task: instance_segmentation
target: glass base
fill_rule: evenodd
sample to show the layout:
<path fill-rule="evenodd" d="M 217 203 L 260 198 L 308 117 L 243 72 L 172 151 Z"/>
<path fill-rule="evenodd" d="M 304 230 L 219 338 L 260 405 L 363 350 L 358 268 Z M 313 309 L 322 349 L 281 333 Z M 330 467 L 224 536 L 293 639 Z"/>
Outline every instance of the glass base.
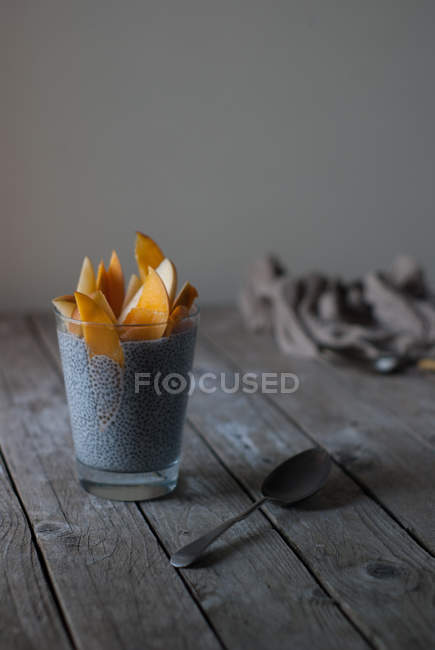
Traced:
<path fill-rule="evenodd" d="M 174 490 L 177 483 L 179 467 L 179 461 L 175 462 L 168 467 L 158 471 L 141 473 L 113 472 L 94 468 L 86 465 L 76 459 L 77 470 L 80 483 L 85 490 L 96 496 L 112 500 L 127 501 L 135 501 L 148 500 L 164 496 Z"/>

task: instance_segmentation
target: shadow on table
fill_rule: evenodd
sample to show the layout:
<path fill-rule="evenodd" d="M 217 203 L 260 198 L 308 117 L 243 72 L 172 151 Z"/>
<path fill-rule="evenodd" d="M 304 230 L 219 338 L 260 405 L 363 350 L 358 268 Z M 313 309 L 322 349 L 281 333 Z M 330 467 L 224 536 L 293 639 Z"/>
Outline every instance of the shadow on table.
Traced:
<path fill-rule="evenodd" d="M 362 493 L 358 486 L 346 475 L 335 466 L 333 466 L 331 473 L 325 485 L 315 494 L 294 504 L 287 506 L 281 506 L 285 509 L 295 508 L 300 511 L 336 510 L 344 507 L 361 499 Z"/>

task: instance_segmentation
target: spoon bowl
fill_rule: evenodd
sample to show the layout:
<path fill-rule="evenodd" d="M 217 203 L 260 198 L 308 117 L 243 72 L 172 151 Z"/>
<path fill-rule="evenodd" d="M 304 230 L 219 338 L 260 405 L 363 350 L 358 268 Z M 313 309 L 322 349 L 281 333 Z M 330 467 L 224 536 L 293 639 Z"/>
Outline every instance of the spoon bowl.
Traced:
<path fill-rule="evenodd" d="M 288 459 L 275 468 L 263 481 L 261 491 L 265 497 L 287 504 L 294 503 L 310 496 L 319 490 L 325 482 L 330 472 L 331 466 L 331 460 L 328 454 L 319 448 L 311 448 Z"/>

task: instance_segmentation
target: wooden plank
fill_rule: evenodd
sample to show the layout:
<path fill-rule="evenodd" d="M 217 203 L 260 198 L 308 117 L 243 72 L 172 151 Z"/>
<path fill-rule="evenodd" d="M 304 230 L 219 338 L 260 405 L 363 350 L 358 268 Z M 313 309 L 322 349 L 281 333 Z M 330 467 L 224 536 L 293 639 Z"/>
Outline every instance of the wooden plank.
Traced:
<path fill-rule="evenodd" d="M 300 648 L 357 648 L 368 646 L 279 535 L 261 514 L 256 513 L 229 532 L 217 543 L 197 567 L 181 570 L 194 595 L 226 646 L 230 648 L 254 647 L 258 649 L 273 650 L 291 645 Z M 173 551 L 199 532 L 244 509 L 250 502 L 248 498 L 198 437 L 187 427 L 183 453 L 182 473 L 177 493 L 166 499 L 139 505 L 169 553 Z M 46 342 L 57 357 L 57 348 L 52 329 L 50 337 Z M 41 319 L 36 319 L 47 335 L 51 328 L 43 327 Z M 269 632 L 273 624 L 273 635 Z"/>
<path fill-rule="evenodd" d="M 321 583 L 357 626 L 379 647 L 410 648 L 428 648 L 435 644 L 435 622 L 433 618 L 433 600 L 435 596 L 435 560 L 427 553 L 381 508 L 358 487 L 339 467 L 335 466 L 329 482 L 319 495 L 289 510 L 270 505 L 265 509 L 277 528 L 302 557 Z M 241 391 L 231 394 L 219 390 L 209 395 L 196 390 L 190 399 L 188 417 L 225 464 L 255 499 L 259 497 L 259 485 L 263 476 L 286 457 L 313 446 L 308 438 L 260 394 L 249 395 Z M 233 385 L 231 366 L 199 337 L 195 360 L 195 379 L 203 372 L 226 373 L 226 386 Z"/>
<path fill-rule="evenodd" d="M 166 555 L 136 505 L 99 500 L 83 491 L 76 480 L 67 407 L 57 394 L 61 394 L 60 380 L 27 327 L 16 322 L 7 327 L 3 320 L 0 339 L 0 356 L 5 362 L 3 368 L 18 405 L 3 410 L 0 415 L 0 436 L 5 458 L 35 533 L 36 539 L 48 568 L 59 601 L 78 648 L 153 648 L 161 650 L 199 646 L 215 650 L 221 646 L 176 571 L 170 566 Z M 46 395 L 39 389 L 40 385 L 54 387 L 54 396 Z M 15 356 L 9 352 L 14 348 L 19 351 Z"/>
<path fill-rule="evenodd" d="M 27 319 L 20 317 L 0 317 L 0 340 L 1 348 L 0 353 L 3 381 L 0 389 L 3 394 L 3 400 L 11 404 L 19 405 L 38 404 L 42 407 L 46 403 L 50 403 L 64 397 L 64 390 L 55 373 L 41 372 L 41 362 L 44 361 L 41 353 L 36 354 L 34 342 L 29 334 L 29 323 Z"/>
<path fill-rule="evenodd" d="M 329 369 L 340 374 L 345 380 L 348 387 L 362 401 L 373 404 L 395 417 L 400 419 L 402 425 L 407 427 L 409 435 L 418 437 L 423 443 L 428 443 L 435 448 L 435 376 L 431 373 L 424 373 L 413 368 L 409 369 L 406 373 L 384 376 L 380 376 L 348 364 L 340 364 L 328 365 Z"/>
<path fill-rule="evenodd" d="M 31 328 L 39 338 L 42 344 L 50 353 L 52 361 L 54 361 L 58 368 L 59 374 L 62 375 L 57 335 L 56 330 L 56 324 L 54 314 L 46 311 L 34 313 L 29 317 L 28 322 Z"/>
<path fill-rule="evenodd" d="M 246 330 L 236 309 L 221 307 L 203 311 L 203 332 L 240 367 L 245 371 L 260 372 L 264 371 L 277 372 L 288 371 L 297 374 L 300 380 L 300 390 L 290 395 L 279 392 L 266 395 L 286 413 L 315 441 L 327 449 L 340 465 L 388 510 L 414 538 L 433 554 L 435 550 L 435 480 L 433 447 L 429 444 L 410 435 L 408 430 L 397 417 L 385 412 L 374 404 L 361 401 L 346 384 L 346 379 L 331 371 L 324 362 L 284 357 L 270 337 L 251 334 Z"/>
<path fill-rule="evenodd" d="M 2 650 L 38 650 L 42 648 L 52 648 L 65 649 L 71 647 L 58 610 L 44 575 L 25 515 L 10 483 L 5 466 L 0 458 L 0 571 L 2 577 L 0 581 L 0 642 Z"/>

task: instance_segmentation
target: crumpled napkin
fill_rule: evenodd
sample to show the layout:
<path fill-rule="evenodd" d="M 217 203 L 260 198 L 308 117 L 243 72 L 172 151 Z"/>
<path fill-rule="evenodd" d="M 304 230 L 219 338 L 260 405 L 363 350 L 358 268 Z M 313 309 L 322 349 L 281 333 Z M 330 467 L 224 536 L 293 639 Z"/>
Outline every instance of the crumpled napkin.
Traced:
<path fill-rule="evenodd" d="M 405 256 L 396 257 L 389 271 L 372 271 L 360 279 L 348 282 L 322 273 L 313 272 L 296 276 L 288 273 L 276 257 L 267 256 L 254 263 L 240 297 L 240 308 L 247 327 L 254 331 L 273 331 L 281 351 L 287 354 L 314 357 L 325 349 L 367 360 L 376 358 L 387 353 L 418 359 L 435 351 L 435 299 L 426 282 L 423 271 L 411 257 Z"/>

